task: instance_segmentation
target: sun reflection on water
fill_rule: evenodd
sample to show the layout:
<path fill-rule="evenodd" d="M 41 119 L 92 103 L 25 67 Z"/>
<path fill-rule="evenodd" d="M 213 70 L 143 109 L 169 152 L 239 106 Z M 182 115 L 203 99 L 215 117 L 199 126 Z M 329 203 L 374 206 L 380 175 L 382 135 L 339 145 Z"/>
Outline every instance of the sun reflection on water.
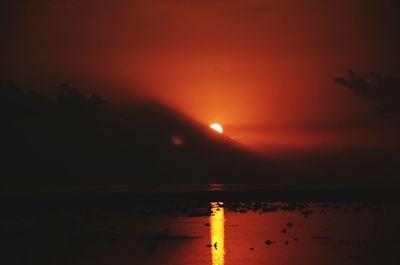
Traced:
<path fill-rule="evenodd" d="M 212 260 L 212 265 L 223 265 L 225 256 L 224 239 L 225 236 L 224 231 L 224 221 L 225 223 L 224 214 L 224 207 L 220 207 L 224 204 L 221 202 L 211 202 L 211 208 L 213 213 L 210 217 L 211 244 L 212 244 L 211 250 Z"/>

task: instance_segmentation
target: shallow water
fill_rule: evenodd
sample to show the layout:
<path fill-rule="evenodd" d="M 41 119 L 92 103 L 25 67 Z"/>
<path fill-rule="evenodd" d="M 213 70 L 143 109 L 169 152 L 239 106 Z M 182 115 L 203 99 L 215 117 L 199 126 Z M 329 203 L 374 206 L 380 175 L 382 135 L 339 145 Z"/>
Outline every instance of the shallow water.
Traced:
<path fill-rule="evenodd" d="M 195 204 L 168 205 L 158 208 L 144 204 L 140 207 L 127 208 L 122 211 L 114 211 L 100 207 L 88 209 L 70 208 L 42 215 L 10 219 L 2 219 L 2 234 L 1 241 L 7 250 L 1 259 L 9 264 L 153 264 L 157 265 L 202 264 L 220 265 L 225 264 L 280 264 L 284 265 L 297 264 L 396 264 L 400 257 L 399 251 L 400 243 L 400 225 L 399 204 L 347 203 L 291 203 L 269 202 L 211 202 Z M 266 239 L 273 242 L 267 246 Z"/>

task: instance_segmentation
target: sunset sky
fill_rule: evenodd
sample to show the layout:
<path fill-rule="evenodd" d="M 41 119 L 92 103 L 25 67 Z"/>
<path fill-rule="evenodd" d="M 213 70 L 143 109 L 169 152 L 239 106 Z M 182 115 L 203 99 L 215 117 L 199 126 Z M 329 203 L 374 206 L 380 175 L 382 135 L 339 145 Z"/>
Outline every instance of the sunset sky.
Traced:
<path fill-rule="evenodd" d="M 280 145 L 306 147 L 342 143 L 377 144 L 383 135 L 383 131 L 357 126 L 368 113 L 368 103 L 334 84 L 328 75 L 342 75 L 345 70 L 350 68 L 362 74 L 373 70 L 385 74 L 400 74 L 399 47 L 400 39 L 396 25 L 398 21 L 396 1 L 360 0 L 304 0 L 260 1 L 246 0 L 93 0 L 5 0 L 0 5 L 0 32 L 2 39 L 0 46 L 0 78 L 11 79 L 27 87 L 49 89 L 57 86 L 58 82 L 65 81 L 80 89 L 99 92 L 118 103 L 127 95 L 148 97 L 159 100 L 207 125 L 216 122 L 222 124 L 227 135 L 250 146 Z"/>

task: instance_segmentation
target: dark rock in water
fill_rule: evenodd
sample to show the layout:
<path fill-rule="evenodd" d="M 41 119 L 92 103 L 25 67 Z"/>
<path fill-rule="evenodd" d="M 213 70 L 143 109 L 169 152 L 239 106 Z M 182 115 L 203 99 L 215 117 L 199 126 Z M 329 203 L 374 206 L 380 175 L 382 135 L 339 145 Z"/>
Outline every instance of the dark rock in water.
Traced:
<path fill-rule="evenodd" d="M 285 228 L 281 230 L 281 234 L 282 233 L 286 234 L 288 232 L 286 228 Z"/>
<path fill-rule="evenodd" d="M 293 227 L 294 224 L 292 222 L 288 222 L 286 225 L 290 228 Z"/>
<path fill-rule="evenodd" d="M 288 205 L 284 206 L 283 206 L 280 208 L 284 211 L 293 211 L 297 209 L 297 204 L 292 202 L 293 203 L 288 203 Z"/>
<path fill-rule="evenodd" d="M 297 241 L 300 239 L 296 237 L 295 236 L 294 240 Z"/>
<path fill-rule="evenodd" d="M 250 250 L 253 251 L 256 249 L 253 247 L 251 247 Z"/>
<path fill-rule="evenodd" d="M 304 218 L 308 218 L 308 217 L 315 212 L 311 211 L 301 211 L 301 215 L 302 214 Z"/>
<path fill-rule="evenodd" d="M 289 244 L 289 241 L 286 241 L 284 242 L 286 246 L 287 245 Z"/>
<path fill-rule="evenodd" d="M 207 227 L 211 225 L 209 223 L 205 223 L 204 226 L 208 226 Z"/>
<path fill-rule="evenodd" d="M 259 202 L 255 202 L 257 203 L 254 203 L 251 205 L 251 209 L 254 211 L 256 211 L 261 208 L 261 204 Z"/>
<path fill-rule="evenodd" d="M 264 212 L 276 212 L 277 210 L 277 208 L 275 207 L 263 207 L 262 210 Z"/>
<path fill-rule="evenodd" d="M 212 246 L 212 244 L 207 244 L 207 246 L 206 244 L 207 248 L 211 248 Z"/>
<path fill-rule="evenodd" d="M 277 243 L 276 242 L 269 240 L 267 240 L 266 239 L 265 244 L 269 246 L 269 245 L 273 244 Z"/>

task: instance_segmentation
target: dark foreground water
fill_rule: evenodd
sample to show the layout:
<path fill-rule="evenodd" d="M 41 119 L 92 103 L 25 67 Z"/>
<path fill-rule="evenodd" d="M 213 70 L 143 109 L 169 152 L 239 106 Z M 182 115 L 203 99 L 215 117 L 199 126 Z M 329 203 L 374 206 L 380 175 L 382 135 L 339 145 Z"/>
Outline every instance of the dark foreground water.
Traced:
<path fill-rule="evenodd" d="M 312 201 L 306 191 L 296 192 L 277 192 L 272 198 L 269 191 L 232 191 L 228 194 L 220 193 L 221 187 L 205 193 L 197 190 L 185 191 L 169 191 L 167 195 L 159 190 L 146 191 L 138 195 L 134 192 L 122 195 L 118 192 L 105 194 L 101 192 L 92 193 L 85 191 L 80 193 L 13 195 L 2 196 L 2 212 L 0 238 L 2 253 L 0 257 L 0 264 L 115 264 L 194 265 L 285 264 L 400 264 L 400 203 L 396 200 L 382 199 L 376 196 L 387 197 L 387 192 L 363 193 L 336 192 L 324 197 L 320 191 L 310 194 L 316 197 Z M 271 199 L 286 197 L 291 199 L 278 201 Z M 253 200 L 263 196 L 272 200 Z"/>

